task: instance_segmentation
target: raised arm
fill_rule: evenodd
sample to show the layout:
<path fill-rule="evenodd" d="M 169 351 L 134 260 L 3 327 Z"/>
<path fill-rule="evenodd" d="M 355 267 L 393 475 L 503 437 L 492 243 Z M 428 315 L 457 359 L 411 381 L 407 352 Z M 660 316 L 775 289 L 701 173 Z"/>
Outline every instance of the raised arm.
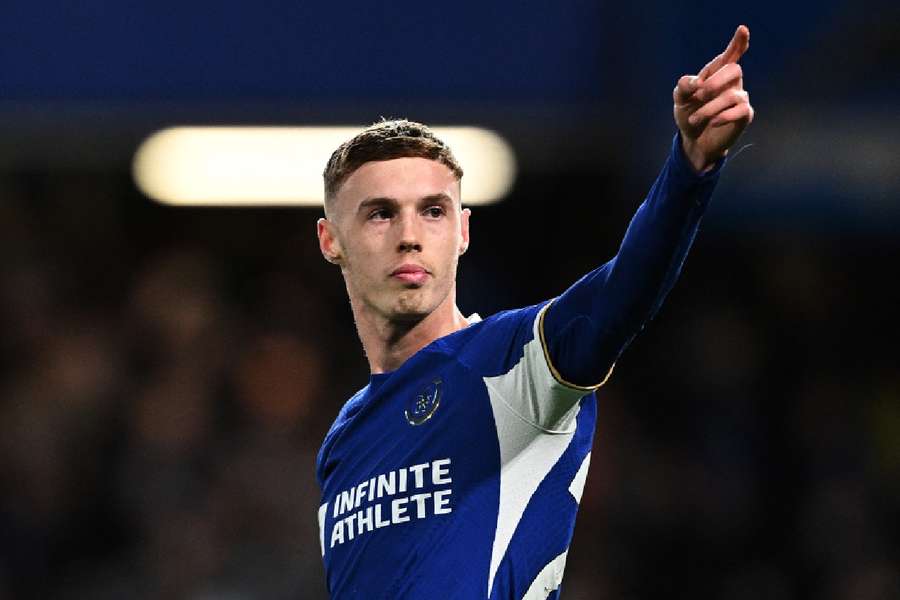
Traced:
<path fill-rule="evenodd" d="M 586 390 L 602 385 L 619 355 L 633 338 L 655 314 L 676 280 L 710 198 L 726 154 L 754 116 L 738 61 L 749 46 L 749 30 L 741 24 L 725 50 L 711 61 L 696 75 L 686 75 L 680 78 L 673 92 L 674 116 L 678 131 L 669 157 L 647 197 L 632 219 L 616 256 L 607 263 L 583 277 L 552 303 L 542 316 L 541 330 L 554 374 L 560 381 Z"/>

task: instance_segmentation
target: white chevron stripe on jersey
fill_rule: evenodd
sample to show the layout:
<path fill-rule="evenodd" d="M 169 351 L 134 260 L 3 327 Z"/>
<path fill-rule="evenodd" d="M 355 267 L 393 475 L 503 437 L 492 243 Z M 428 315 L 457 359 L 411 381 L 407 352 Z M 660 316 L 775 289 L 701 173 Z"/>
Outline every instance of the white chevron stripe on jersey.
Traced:
<path fill-rule="evenodd" d="M 553 376 L 548 365 L 540 341 L 538 316 L 533 323 L 534 338 L 523 347 L 523 356 L 511 370 L 499 376 L 484 378 L 492 407 L 501 455 L 500 492 L 496 530 L 493 543 L 488 583 L 488 597 L 491 593 L 494 578 L 524 511 L 537 488 L 568 446 L 575 432 L 577 415 L 580 409 L 579 400 L 585 395 L 584 391 L 574 390 L 558 382 Z"/>
<path fill-rule="evenodd" d="M 493 544 L 488 583 L 488 597 L 491 591 L 496 572 L 527 505 L 539 485 L 569 445 L 574 433 L 547 434 L 513 413 L 492 385 L 487 385 L 499 439 L 501 464 L 499 501 L 497 523 Z"/>
<path fill-rule="evenodd" d="M 569 487 L 569 491 L 579 505 L 583 493 L 589 466 L 591 456 L 591 452 L 588 452 L 582 462 Z"/>
<path fill-rule="evenodd" d="M 544 567 L 534 580 L 521 600 L 546 600 L 550 593 L 557 589 L 561 585 L 567 557 L 568 550 L 559 555 Z"/>

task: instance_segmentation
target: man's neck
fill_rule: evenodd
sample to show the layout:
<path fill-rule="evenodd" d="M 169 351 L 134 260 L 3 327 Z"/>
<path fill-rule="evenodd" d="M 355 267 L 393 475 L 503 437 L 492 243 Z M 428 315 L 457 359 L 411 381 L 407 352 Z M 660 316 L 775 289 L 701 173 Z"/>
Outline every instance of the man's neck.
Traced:
<path fill-rule="evenodd" d="M 437 309 L 419 321 L 395 321 L 373 313 L 370 309 L 351 303 L 360 338 L 373 374 L 389 372 L 397 369 L 414 354 L 435 340 L 467 326 L 468 322 L 455 305 L 455 298 L 452 293 Z"/>

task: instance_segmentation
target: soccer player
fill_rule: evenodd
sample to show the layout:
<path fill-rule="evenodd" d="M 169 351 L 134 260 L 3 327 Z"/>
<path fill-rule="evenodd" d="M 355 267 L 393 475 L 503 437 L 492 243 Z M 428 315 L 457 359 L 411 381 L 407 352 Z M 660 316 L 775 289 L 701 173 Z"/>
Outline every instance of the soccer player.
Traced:
<path fill-rule="evenodd" d="M 681 76 L 673 92 L 676 133 L 667 162 L 627 230 L 617 255 L 551 301 L 486 317 L 464 316 L 454 302 L 457 262 L 469 244 L 469 210 L 460 207 L 461 169 L 449 148 L 421 124 L 403 120 L 378 122 L 337 148 L 325 169 L 325 217 L 317 222 L 320 247 L 325 259 L 340 267 L 371 374 L 369 383 L 345 404 L 323 442 L 317 461 L 317 477 L 323 493 L 318 516 L 328 590 L 337 599 L 557 599 L 588 466 L 596 416 L 594 391 L 603 384 L 623 349 L 653 316 L 677 277 L 728 152 L 753 116 L 738 60 L 749 46 L 749 29 L 740 25 L 726 49 L 694 76 Z"/>

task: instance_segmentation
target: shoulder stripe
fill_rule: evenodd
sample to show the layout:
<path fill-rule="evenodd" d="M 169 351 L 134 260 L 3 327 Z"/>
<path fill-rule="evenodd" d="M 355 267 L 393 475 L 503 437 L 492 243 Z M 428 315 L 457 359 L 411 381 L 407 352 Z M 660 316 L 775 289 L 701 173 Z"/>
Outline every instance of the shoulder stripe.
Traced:
<path fill-rule="evenodd" d="M 575 390 L 587 392 L 591 392 L 596 390 L 607 382 L 613 371 L 615 364 L 612 365 L 606 375 L 600 383 L 587 386 L 577 384 L 567 381 L 560 373 L 554 364 L 550 356 L 549 349 L 546 340 L 544 330 L 544 318 L 547 311 L 554 301 L 552 300 L 541 309 L 537 319 L 537 328 L 545 360 L 554 378 L 558 383 Z"/>

